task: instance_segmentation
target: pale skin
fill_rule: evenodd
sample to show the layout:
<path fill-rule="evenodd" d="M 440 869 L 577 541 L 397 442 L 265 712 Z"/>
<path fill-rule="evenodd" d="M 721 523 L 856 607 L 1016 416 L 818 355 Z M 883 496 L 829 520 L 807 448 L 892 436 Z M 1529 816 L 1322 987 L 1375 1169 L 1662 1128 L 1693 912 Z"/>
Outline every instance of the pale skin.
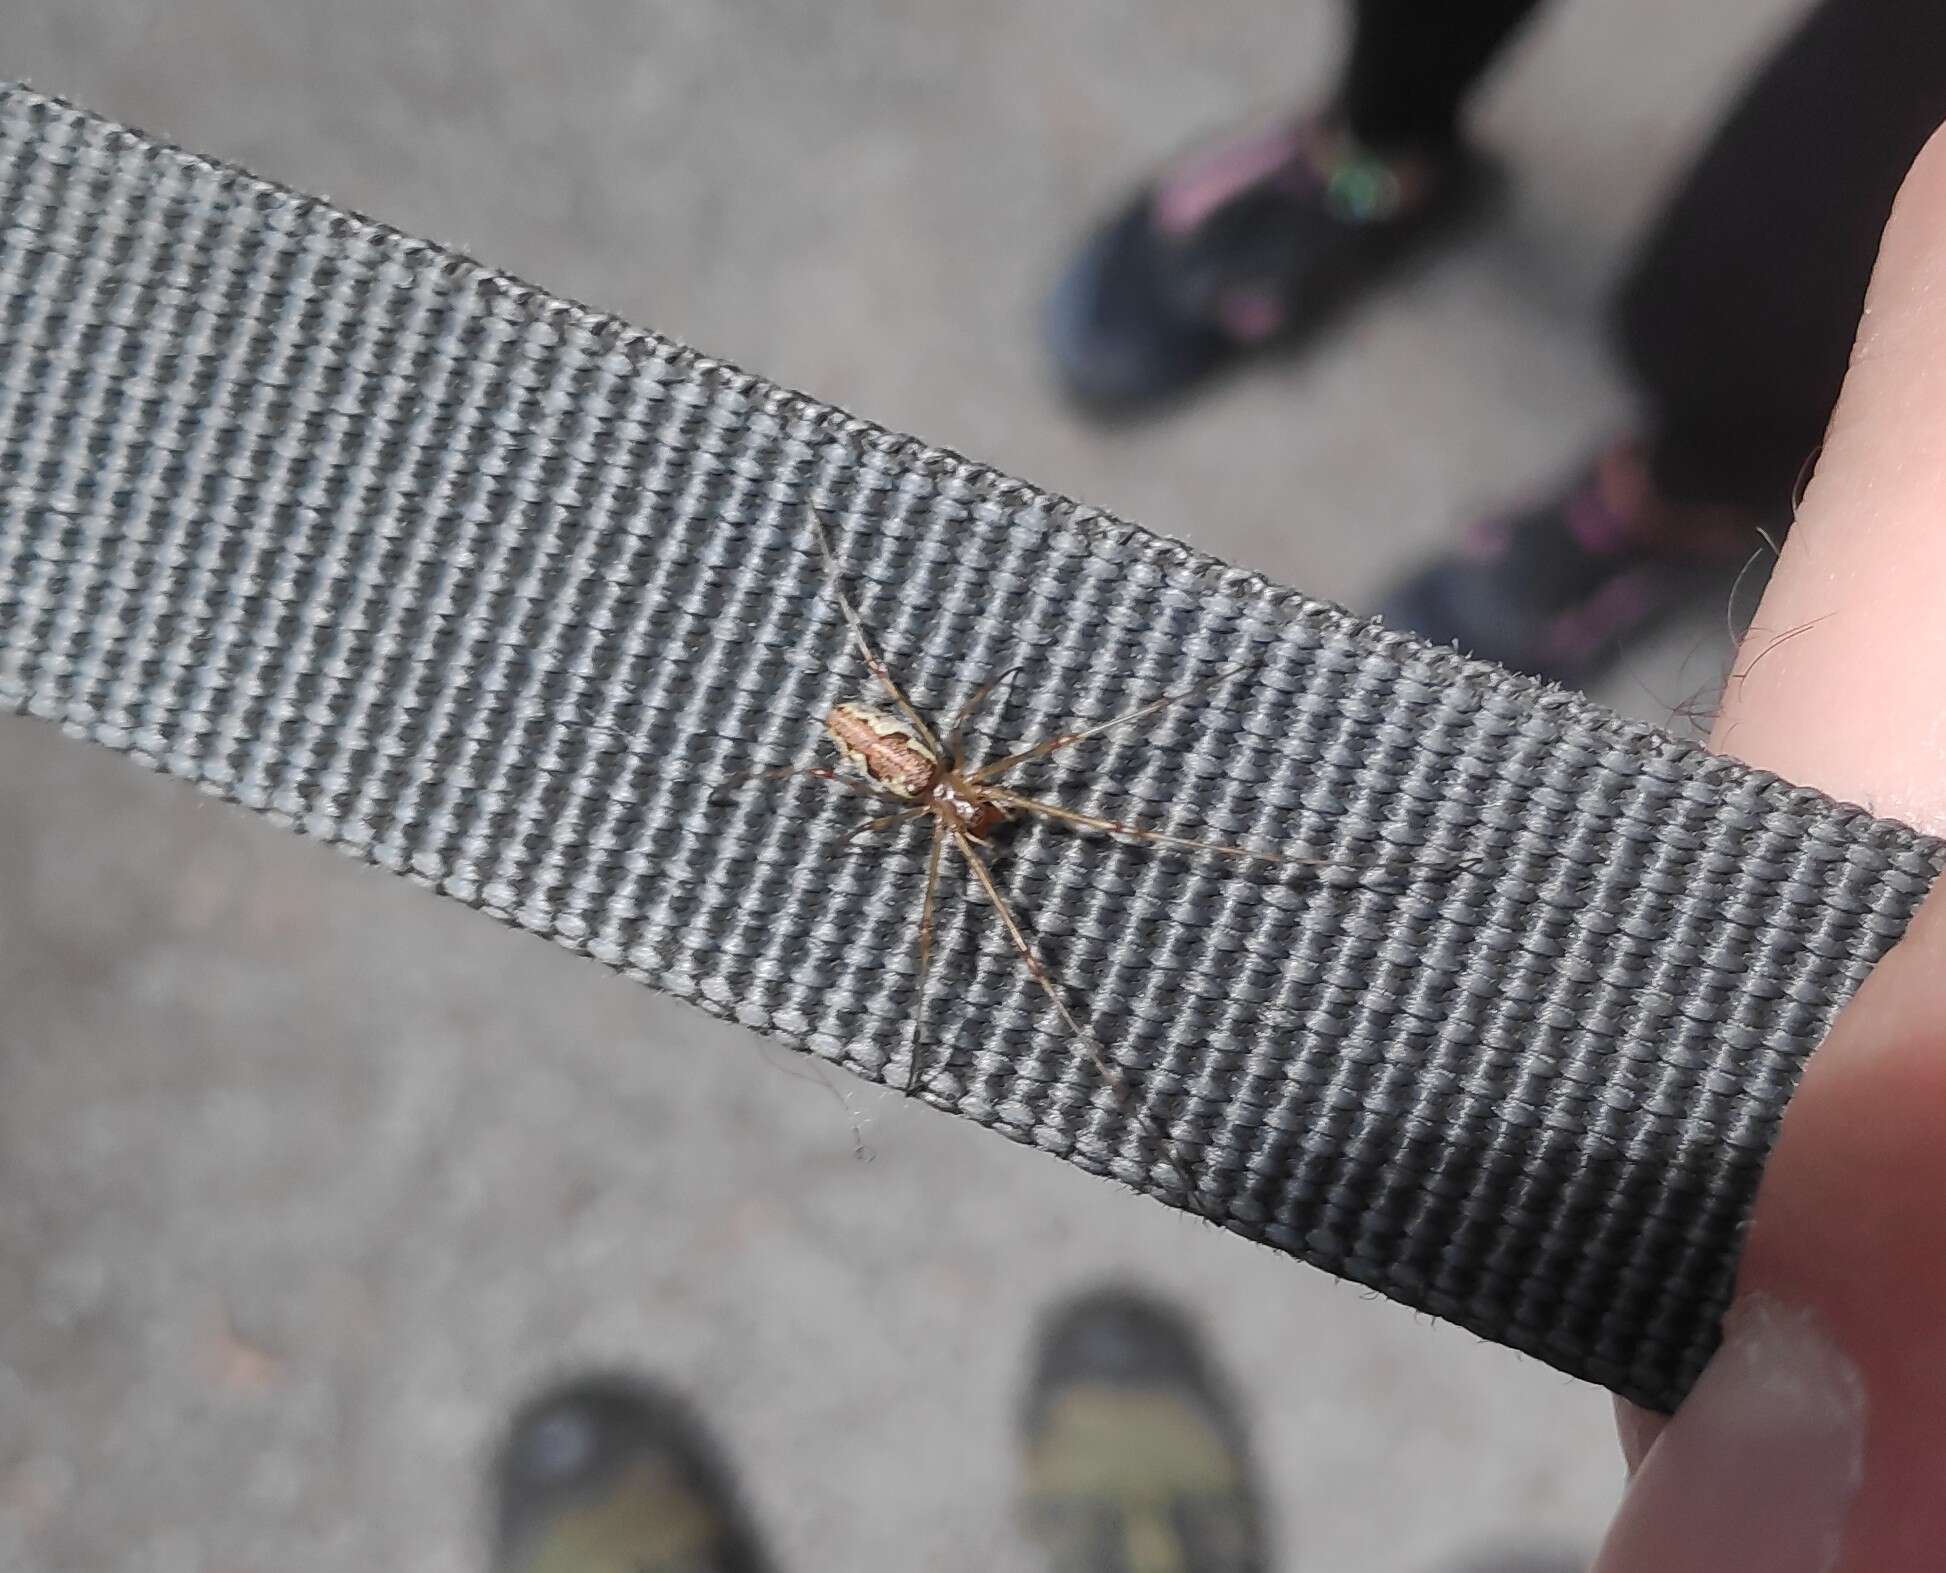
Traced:
<path fill-rule="evenodd" d="M 1673 1573 L 1759 1566 L 1769 1573 L 1919 1573 L 1946 1565 L 1946 1081 L 1946 898 L 1936 891 L 1901 945 L 1876 970 L 1810 1063 L 1764 1177 L 1740 1270 L 1732 1342 L 1672 1422 L 1625 1410 L 1621 1428 L 1633 1482 L 1597 1564 L 1598 1573 Z M 1853 363 L 1817 470 L 1726 693 L 1714 740 L 1718 749 L 1937 834 L 1946 834 L 1946 375 L 1946 143 L 1936 136 L 1909 175 L 1883 243 Z M 1780 1309 L 1812 1329 L 1843 1375 L 1835 1405 L 1819 1397 L 1822 1362 L 1741 1335 Z M 1765 1396 L 1750 1404 L 1751 1375 Z"/>

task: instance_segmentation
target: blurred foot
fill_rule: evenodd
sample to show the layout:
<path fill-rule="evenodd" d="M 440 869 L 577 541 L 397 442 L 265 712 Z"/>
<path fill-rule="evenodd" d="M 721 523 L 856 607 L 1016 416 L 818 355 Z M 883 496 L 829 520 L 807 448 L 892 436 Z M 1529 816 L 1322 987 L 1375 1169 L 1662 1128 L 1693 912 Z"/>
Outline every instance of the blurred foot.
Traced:
<path fill-rule="evenodd" d="M 1131 1293 L 1104 1290 L 1059 1307 L 1044 1328 L 1026 1402 L 1024 1502 L 1028 1524 L 1055 1573 L 1260 1573 L 1268 1561 L 1240 1423 L 1207 1367 L 1187 1326 L 1169 1310 Z"/>
<path fill-rule="evenodd" d="M 766 1566 L 735 1502 L 729 1475 L 683 1404 L 650 1386 L 598 1377 L 555 1389 L 526 1404 L 513 1421 L 495 1467 L 496 1516 L 495 1573 L 762 1573 Z"/>
<path fill-rule="evenodd" d="M 1170 165 L 1090 239 L 1057 285 L 1045 311 L 1045 336 L 1060 373 L 1074 397 L 1106 413 L 1166 399 L 1247 352 L 1289 342 L 1320 323 L 1394 261 L 1426 241 L 1473 205 L 1483 185 L 1477 160 L 1457 146 L 1381 154 L 1361 145 L 1322 116 L 1238 134 Z"/>
<path fill-rule="evenodd" d="M 1383 599 L 1378 611 L 1388 624 L 1507 667 L 1563 684 L 1584 686 L 1624 649 L 1693 598 L 1724 582 L 1760 543 L 1760 516 L 1732 506 L 1679 504 L 1663 497 L 1652 481 L 1641 447 L 1629 442 L 1600 454 L 1564 492 L 1526 510 L 1484 519 L 1469 529 L 1460 547 L 1414 574 Z"/>

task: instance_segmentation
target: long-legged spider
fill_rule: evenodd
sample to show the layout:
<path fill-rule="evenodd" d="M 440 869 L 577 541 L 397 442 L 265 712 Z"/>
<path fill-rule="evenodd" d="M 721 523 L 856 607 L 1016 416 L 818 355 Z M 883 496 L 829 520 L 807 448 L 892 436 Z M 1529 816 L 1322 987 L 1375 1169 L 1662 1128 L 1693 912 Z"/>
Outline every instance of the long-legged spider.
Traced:
<path fill-rule="evenodd" d="M 1292 866 L 1324 867 L 1324 860 L 1259 851 L 1237 845 L 1196 840 L 1066 808 L 995 784 L 1010 771 L 1149 717 L 1220 683 L 1243 668 L 1236 666 L 1081 729 L 1056 734 L 989 763 L 968 766 L 963 739 L 970 716 L 1013 674 L 1006 674 L 980 687 L 959 710 L 945 747 L 894 678 L 844 587 L 827 527 L 814 512 L 812 519 L 827 572 L 854 645 L 897 711 L 896 715 L 863 703 L 838 703 L 823 718 L 850 775 L 820 764 L 757 772 L 744 779 L 778 781 L 805 775 L 843 789 L 888 800 L 901 806 L 853 827 L 845 839 L 930 818 L 933 827 L 917 936 L 917 975 L 906 1093 L 917 1091 L 922 1067 L 925 1006 L 931 974 L 937 896 L 944 853 L 949 843 L 958 851 L 997 914 L 1014 951 L 1101 1077 L 1124 1103 L 1132 1103 L 1134 1089 L 1072 1009 L 1002 892 L 983 853 L 995 831 L 1018 815 L 1036 816 L 1117 837 L 1183 850 Z M 1150 1129 L 1164 1144 L 1193 1201 L 1194 1190 L 1166 1135 Z"/>

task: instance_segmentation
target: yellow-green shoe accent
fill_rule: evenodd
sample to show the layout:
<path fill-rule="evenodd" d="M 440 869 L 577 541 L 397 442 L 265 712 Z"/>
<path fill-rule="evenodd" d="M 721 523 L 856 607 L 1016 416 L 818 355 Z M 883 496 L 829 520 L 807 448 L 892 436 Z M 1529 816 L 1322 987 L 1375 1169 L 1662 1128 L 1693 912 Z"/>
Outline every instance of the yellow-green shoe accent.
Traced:
<path fill-rule="evenodd" d="M 512 1424 L 496 1465 L 496 1573 L 761 1573 L 765 1566 L 735 1498 L 730 1476 L 687 1408 L 665 1392 L 623 1379 L 600 1378 L 555 1389 L 526 1404 Z"/>
<path fill-rule="evenodd" d="M 1106 1291 L 1070 1303 L 1049 1320 L 1028 1398 L 1025 1429 L 1023 1503 L 1028 1524 L 1054 1573 L 1258 1573 L 1266 1564 L 1264 1534 L 1241 1427 L 1181 1319 L 1157 1304 L 1123 1291 Z"/>

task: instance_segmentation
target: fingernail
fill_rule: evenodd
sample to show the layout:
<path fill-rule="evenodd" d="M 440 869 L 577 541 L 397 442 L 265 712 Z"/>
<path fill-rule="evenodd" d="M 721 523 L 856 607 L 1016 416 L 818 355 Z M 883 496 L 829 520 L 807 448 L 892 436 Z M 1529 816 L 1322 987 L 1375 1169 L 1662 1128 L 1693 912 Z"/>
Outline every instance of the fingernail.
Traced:
<path fill-rule="evenodd" d="M 1862 1479 L 1865 1421 L 1864 1391 L 1858 1372 L 1813 1314 L 1755 1294 L 1740 1301 L 1726 1320 L 1723 1344 L 1635 1474 L 1596 1567 L 1596 1573 L 1685 1573 L 1689 1569 L 1761 1568 L 1767 1573 L 1828 1573 L 1841 1555 L 1844 1520 Z"/>

